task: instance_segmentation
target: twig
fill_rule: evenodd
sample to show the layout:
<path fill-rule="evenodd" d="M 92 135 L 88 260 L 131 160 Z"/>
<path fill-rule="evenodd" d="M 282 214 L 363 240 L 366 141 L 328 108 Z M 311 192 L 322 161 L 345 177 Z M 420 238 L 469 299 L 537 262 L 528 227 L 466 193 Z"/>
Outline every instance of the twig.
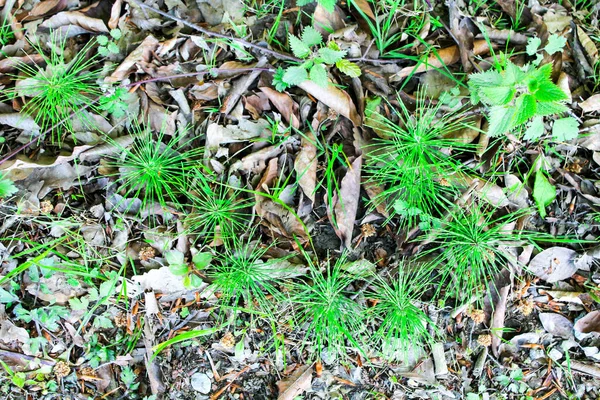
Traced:
<path fill-rule="evenodd" d="M 138 0 L 129 0 L 132 2 L 143 8 L 156 13 L 166 18 L 168 18 L 183 25 L 198 31 L 208 36 L 234 41 L 242 45 L 256 50 L 265 54 L 271 55 L 279 59 L 288 61 L 301 62 L 302 60 L 288 54 L 260 46 L 239 38 L 211 31 L 200 26 L 162 11 L 158 9 L 143 3 Z"/>
<path fill-rule="evenodd" d="M 160 77 L 151 78 L 139 81 L 133 82 L 129 84 L 125 85 L 125 87 L 132 87 L 147 83 L 168 80 L 172 79 L 193 77 L 195 76 L 212 73 L 232 73 L 239 72 L 258 71 L 275 72 L 275 70 L 271 68 L 250 68 L 228 69 L 223 69 L 215 68 L 210 70 L 198 72 L 171 75 Z"/>

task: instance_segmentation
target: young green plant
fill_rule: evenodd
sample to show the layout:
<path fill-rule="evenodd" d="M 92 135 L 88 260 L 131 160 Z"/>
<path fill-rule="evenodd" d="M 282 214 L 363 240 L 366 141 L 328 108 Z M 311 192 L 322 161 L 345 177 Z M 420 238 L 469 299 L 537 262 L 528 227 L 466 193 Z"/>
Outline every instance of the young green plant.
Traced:
<path fill-rule="evenodd" d="M 294 55 L 304 61 L 300 65 L 287 67 L 285 70 L 280 67 L 276 72 L 273 78 L 274 85 L 278 91 L 282 91 L 292 86 L 298 85 L 307 80 L 309 80 L 323 87 L 327 87 L 329 83 L 326 66 L 334 65 L 343 73 L 351 77 L 356 77 L 360 76 L 361 70 L 356 64 L 344 59 L 347 51 L 341 50 L 335 42 L 331 41 L 325 46 L 323 44 L 323 38 L 320 32 L 310 26 L 306 26 L 303 31 L 301 37 L 296 37 L 290 33 L 289 38 L 290 47 Z"/>
<path fill-rule="evenodd" d="M 363 331 L 364 322 L 363 317 L 364 310 L 361 305 L 350 298 L 352 293 L 348 291 L 348 287 L 356 281 L 357 277 L 341 269 L 346 262 L 345 257 L 339 257 L 332 266 L 331 259 L 327 261 L 324 272 L 322 272 L 320 266 L 306 256 L 309 268 L 309 278 L 291 284 L 292 293 L 291 302 L 296 309 L 297 325 L 306 327 L 306 336 L 303 347 L 308 343 L 314 343 L 314 352 L 311 357 L 320 359 L 324 350 L 333 356 L 343 359 L 347 358 L 347 345 L 363 353 L 362 341 L 356 337 Z"/>

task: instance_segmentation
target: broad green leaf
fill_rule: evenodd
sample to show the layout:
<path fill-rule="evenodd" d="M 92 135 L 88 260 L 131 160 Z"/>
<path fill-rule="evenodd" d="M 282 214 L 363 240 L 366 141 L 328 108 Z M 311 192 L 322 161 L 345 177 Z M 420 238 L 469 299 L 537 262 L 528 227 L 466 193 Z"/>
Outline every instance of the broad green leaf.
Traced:
<path fill-rule="evenodd" d="M 200 287 L 203 283 L 202 279 L 197 275 L 195 274 L 191 274 L 189 275 L 190 279 L 189 282 L 191 287 L 196 288 L 196 287 Z"/>
<path fill-rule="evenodd" d="M 551 76 L 553 68 L 553 66 L 550 62 L 534 70 L 530 75 L 530 79 L 534 79 L 537 80 L 537 85 L 539 86 L 543 84 L 545 82 L 551 82 Z"/>
<path fill-rule="evenodd" d="M 286 89 L 289 88 L 290 85 L 283 81 L 283 77 L 285 73 L 284 69 L 280 67 L 278 67 L 276 71 L 273 75 L 273 79 L 272 82 L 275 87 L 276 91 L 282 92 Z"/>
<path fill-rule="evenodd" d="M 118 40 L 122 37 L 122 33 L 120 29 L 115 29 L 117 28 L 110 30 L 110 34 L 114 40 Z"/>
<path fill-rule="evenodd" d="M 173 275 L 180 276 L 186 275 L 188 272 L 189 268 L 187 264 L 183 263 L 184 264 L 171 264 L 169 265 L 169 269 Z"/>
<path fill-rule="evenodd" d="M 540 169 L 536 174 L 533 191 L 533 197 L 535 201 L 539 211 L 541 217 L 545 219 L 546 213 L 545 208 L 553 202 L 556 197 L 556 190 L 554 186 L 550 183 L 542 171 Z"/>
<path fill-rule="evenodd" d="M 5 303 L 11 303 L 16 302 L 18 301 L 18 297 L 11 293 L 1 287 L 0 288 L 0 304 Z"/>
<path fill-rule="evenodd" d="M 284 82 L 290 85 L 297 85 L 303 82 L 308 79 L 308 74 L 306 70 L 303 66 L 293 66 L 286 69 L 284 74 L 282 78 L 283 82 Z"/>
<path fill-rule="evenodd" d="M 487 101 L 489 103 L 495 105 L 505 105 L 509 103 L 513 99 L 516 92 L 514 88 L 507 86 L 497 86 L 495 87 L 487 87 L 481 88 L 481 92 Z"/>
<path fill-rule="evenodd" d="M 309 47 L 318 45 L 322 43 L 323 39 L 321 33 L 311 26 L 306 26 L 303 31 L 302 34 L 302 42 L 308 46 L 310 46 Z"/>
<path fill-rule="evenodd" d="M 490 70 L 485 72 L 473 73 L 469 75 L 469 86 L 475 89 L 483 87 L 493 87 L 498 86 L 503 84 L 503 77 L 498 71 L 494 70 Z"/>
<path fill-rule="evenodd" d="M 113 42 L 110 42 L 107 47 L 108 51 L 113 54 L 119 54 L 120 51 L 118 46 Z"/>
<path fill-rule="evenodd" d="M 174 264 L 172 265 L 179 264 L 183 264 L 184 262 L 184 254 L 181 252 L 177 250 L 173 250 L 166 252 L 164 255 L 166 260 L 168 264 Z"/>
<path fill-rule="evenodd" d="M 205 268 L 210 264 L 212 260 L 212 256 L 211 253 L 205 252 L 198 252 L 193 256 L 192 261 L 195 267 L 200 270 Z"/>
<path fill-rule="evenodd" d="M 0 198 L 2 198 L 10 196 L 14 194 L 18 191 L 17 187 L 14 184 L 10 179 L 6 178 L 0 173 Z"/>
<path fill-rule="evenodd" d="M 513 85 L 521 83 L 525 77 L 525 74 L 521 68 L 509 61 L 506 66 L 503 83 L 505 85 Z"/>
<path fill-rule="evenodd" d="M 567 117 L 556 120 L 553 125 L 552 132 L 553 137 L 558 141 L 566 141 L 571 140 L 577 138 L 579 131 L 579 123 L 575 118 L 571 117 Z"/>
<path fill-rule="evenodd" d="M 553 34 L 548 38 L 548 42 L 546 45 L 544 49 L 547 53 L 551 55 L 555 53 L 560 52 L 562 51 L 566 44 L 566 38 L 559 36 L 555 34 Z"/>
<path fill-rule="evenodd" d="M 309 75 L 310 80 L 322 87 L 327 87 L 328 83 L 327 71 L 326 70 L 323 66 L 322 64 L 315 64 L 311 69 Z"/>
<path fill-rule="evenodd" d="M 313 0 L 296 0 L 296 5 L 299 6 L 304 6 L 313 2 L 315 1 Z"/>
<path fill-rule="evenodd" d="M 537 107 L 536 116 L 547 116 L 562 113 L 568 111 L 568 108 L 563 104 L 558 103 L 554 102 L 538 102 Z"/>
<path fill-rule="evenodd" d="M 528 125 L 528 127 L 523 137 L 524 140 L 530 140 L 528 141 L 534 140 L 539 138 L 543 135 L 545 131 L 545 127 L 543 122 L 543 118 L 538 116 L 533 119 Z"/>
<path fill-rule="evenodd" d="M 327 64 L 334 64 L 338 61 L 342 59 L 346 55 L 346 51 L 342 51 L 334 50 L 330 48 L 326 47 L 319 49 L 319 55 L 323 62 Z"/>
<path fill-rule="evenodd" d="M 290 33 L 289 36 L 289 43 L 293 53 L 296 57 L 304 59 L 309 56 L 311 52 L 309 47 L 301 40 L 295 36 Z"/>
<path fill-rule="evenodd" d="M 109 40 L 107 36 L 98 36 L 96 39 L 99 45 L 104 46 L 106 46 L 108 44 Z"/>
<path fill-rule="evenodd" d="M 361 75 L 361 71 L 360 67 L 356 64 L 350 61 L 343 59 L 336 62 L 336 67 L 343 73 L 348 76 L 353 78 Z"/>
<path fill-rule="evenodd" d="M 503 134 L 507 132 L 510 128 L 510 124 L 514 114 L 514 108 L 508 107 L 495 106 L 491 108 L 489 118 L 489 128 L 487 134 L 492 137 L 498 136 Z"/>
<path fill-rule="evenodd" d="M 532 56 L 536 53 L 539 48 L 541 44 L 541 39 L 537 37 L 534 37 L 529 39 L 526 47 L 526 51 L 528 55 Z"/>
<path fill-rule="evenodd" d="M 330 13 L 333 13 L 335 10 L 336 0 L 317 0 L 317 1 L 324 9 Z"/>
<path fill-rule="evenodd" d="M 526 122 L 536 114 L 537 107 L 535 99 L 533 95 L 529 94 L 524 94 L 519 97 L 515 103 L 515 112 L 511 126 L 516 127 Z"/>
<path fill-rule="evenodd" d="M 534 94 L 537 101 L 544 102 L 556 102 L 569 99 L 566 93 L 556 85 L 550 81 L 546 81 L 541 83 L 538 87 Z"/>

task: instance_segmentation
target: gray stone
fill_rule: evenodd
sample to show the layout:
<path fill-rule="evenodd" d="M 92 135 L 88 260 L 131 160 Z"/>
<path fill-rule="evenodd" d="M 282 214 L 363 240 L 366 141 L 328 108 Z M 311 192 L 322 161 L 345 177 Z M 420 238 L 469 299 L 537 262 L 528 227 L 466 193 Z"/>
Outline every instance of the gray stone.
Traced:
<path fill-rule="evenodd" d="M 211 390 L 211 385 L 212 383 L 210 378 L 204 373 L 196 373 L 191 376 L 191 385 L 194 390 L 203 394 L 208 394 Z"/>

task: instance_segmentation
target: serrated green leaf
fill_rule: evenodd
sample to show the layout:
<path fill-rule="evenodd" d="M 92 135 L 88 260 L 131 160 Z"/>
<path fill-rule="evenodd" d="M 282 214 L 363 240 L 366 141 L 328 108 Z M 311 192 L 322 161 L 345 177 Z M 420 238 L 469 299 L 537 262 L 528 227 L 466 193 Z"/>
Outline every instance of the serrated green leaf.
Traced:
<path fill-rule="evenodd" d="M 529 39 L 526 47 L 526 51 L 529 56 L 533 56 L 537 51 L 539 48 L 541 44 L 541 39 L 537 37 L 534 37 Z"/>
<path fill-rule="evenodd" d="M 508 61 L 504 72 L 503 83 L 505 85 L 510 86 L 521 83 L 524 79 L 526 75 L 521 68 L 509 61 Z"/>
<path fill-rule="evenodd" d="M 309 56 L 311 52 L 309 47 L 301 40 L 295 36 L 290 33 L 289 36 L 289 41 L 290 47 L 293 53 L 296 57 L 304 59 Z"/>
<path fill-rule="evenodd" d="M 333 13 L 335 10 L 336 0 L 317 0 L 318 4 L 320 4 L 324 9 L 330 13 Z"/>
<path fill-rule="evenodd" d="M 283 81 L 283 75 L 285 74 L 285 70 L 283 68 L 279 67 L 278 68 L 274 74 L 273 73 L 272 83 L 277 91 L 282 92 L 286 89 L 289 88 L 290 85 Z"/>
<path fill-rule="evenodd" d="M 510 130 L 510 124 L 514 114 L 514 108 L 510 107 L 495 106 L 491 108 L 489 116 L 489 128 L 487 134 L 492 137 L 496 137 L 505 133 Z"/>
<path fill-rule="evenodd" d="M 533 191 L 533 197 L 535 201 L 539 211 L 541 217 L 545 219 L 546 213 L 545 208 L 553 202 L 556 197 L 556 189 L 548 180 L 541 170 L 536 173 Z"/>
<path fill-rule="evenodd" d="M 498 86 L 494 87 L 487 87 L 481 88 L 481 93 L 483 96 L 485 102 L 494 105 L 506 105 L 513 99 L 516 92 L 514 88 L 507 86 Z"/>
<path fill-rule="evenodd" d="M 122 33 L 120 29 L 115 29 L 117 28 L 110 30 L 110 34 L 114 40 L 118 40 L 122 37 Z"/>
<path fill-rule="evenodd" d="M 315 64 L 310 70 L 309 79 L 313 82 L 322 87 L 327 87 L 328 83 L 327 71 L 322 64 Z"/>
<path fill-rule="evenodd" d="M 0 198 L 4 198 L 12 195 L 19 191 L 18 190 L 18 189 L 10 179 L 3 177 L 1 173 L 0 176 Z"/>
<path fill-rule="evenodd" d="M 297 85 L 303 82 L 308 79 L 308 74 L 306 69 L 302 66 L 293 66 L 286 69 L 284 74 L 282 78 L 283 82 L 284 82 L 290 85 Z"/>
<path fill-rule="evenodd" d="M 550 63 L 542 66 L 536 69 L 531 72 L 530 79 L 534 79 L 537 80 L 537 87 L 545 83 L 543 82 L 552 82 L 551 78 L 553 67 L 554 66 Z"/>
<path fill-rule="evenodd" d="M 568 98 L 567 94 L 560 88 L 552 82 L 544 82 L 539 85 L 537 89 L 534 93 L 536 100 L 542 102 L 557 102 L 569 99 Z"/>
<path fill-rule="evenodd" d="M 96 39 L 99 45 L 104 46 L 106 46 L 108 44 L 109 40 L 107 36 L 98 36 Z"/>
<path fill-rule="evenodd" d="M 319 55 L 323 62 L 327 64 L 334 64 L 338 61 L 342 59 L 346 55 L 346 51 L 342 50 L 341 51 L 330 49 L 332 48 L 325 47 L 319 49 Z"/>
<path fill-rule="evenodd" d="M 564 48 L 566 44 L 566 38 L 559 36 L 555 34 L 553 34 L 548 38 L 548 42 L 546 45 L 544 49 L 547 53 L 551 55 L 558 52 L 561 52 Z"/>
<path fill-rule="evenodd" d="M 309 47 L 318 45 L 322 43 L 323 39 L 321 33 L 311 26 L 306 26 L 303 31 L 302 34 L 302 42 L 308 46 L 310 46 Z"/>
<path fill-rule="evenodd" d="M 473 73 L 469 75 L 469 87 L 476 89 L 484 87 L 493 87 L 498 86 L 503 84 L 503 77 L 498 71 L 494 70 L 484 71 L 486 72 Z"/>
<path fill-rule="evenodd" d="M 353 78 L 358 77 L 361 75 L 361 71 L 360 67 L 356 64 L 350 61 L 343 59 L 336 62 L 336 66 L 340 71 L 341 72 L 348 76 Z"/>
<path fill-rule="evenodd" d="M 551 115 L 558 114 L 568 111 L 568 108 L 563 104 L 558 103 L 554 102 L 537 102 L 537 110 L 536 114 L 539 116 L 547 116 Z"/>
<path fill-rule="evenodd" d="M 511 126 L 516 127 L 521 125 L 526 122 L 536 114 L 537 109 L 537 105 L 534 96 L 530 94 L 524 94 L 519 97 L 515 103 L 515 112 Z"/>
<path fill-rule="evenodd" d="M 528 127 L 523 137 L 524 140 L 535 140 L 541 137 L 545 133 L 545 128 L 542 117 L 535 117 L 528 125 Z"/>
<path fill-rule="evenodd" d="M 577 138 L 579 131 L 579 123 L 575 118 L 567 117 L 556 120 L 553 125 L 552 132 L 553 137 L 558 141 L 566 141 L 571 140 Z"/>

